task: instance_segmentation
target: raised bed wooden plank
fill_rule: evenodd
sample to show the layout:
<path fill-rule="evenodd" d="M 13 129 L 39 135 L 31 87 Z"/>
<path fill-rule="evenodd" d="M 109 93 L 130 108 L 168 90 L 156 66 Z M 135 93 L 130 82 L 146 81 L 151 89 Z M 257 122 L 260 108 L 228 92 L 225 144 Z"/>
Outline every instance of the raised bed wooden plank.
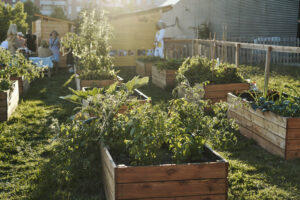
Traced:
<path fill-rule="evenodd" d="M 152 76 L 152 65 L 154 64 L 150 63 L 145 63 L 140 61 L 136 61 L 136 73 L 141 76 Z"/>
<path fill-rule="evenodd" d="M 287 140 L 286 143 L 287 147 L 287 151 L 293 151 L 300 150 L 300 140 Z"/>
<path fill-rule="evenodd" d="M 288 118 L 288 128 L 293 129 L 300 129 L 300 118 Z"/>
<path fill-rule="evenodd" d="M 271 153 L 277 155 L 282 156 L 280 157 L 285 157 L 285 150 L 282 149 L 274 145 L 274 144 L 259 136 L 257 134 L 246 128 L 241 125 L 240 126 L 240 132 L 245 136 L 249 138 L 253 139 L 262 147 Z"/>
<path fill-rule="evenodd" d="M 207 179 L 205 180 L 193 180 L 177 181 L 155 182 L 140 183 L 124 184 L 117 184 L 116 189 L 118 190 L 117 199 L 131 199 L 148 198 L 175 197 L 194 196 L 199 195 L 220 194 L 224 194 L 224 191 L 226 191 L 227 183 L 227 179 Z"/>
<path fill-rule="evenodd" d="M 300 129 L 289 129 L 291 128 L 287 129 L 287 134 L 288 132 L 287 136 L 287 139 L 300 139 Z"/>
<path fill-rule="evenodd" d="M 296 151 L 286 151 L 286 156 L 285 154 L 286 157 L 285 158 L 286 160 L 290 160 L 300 158 L 300 151 L 298 150 L 294 150 Z"/>
<path fill-rule="evenodd" d="M 117 183 L 129 183 L 146 182 L 158 180 L 164 181 L 185 180 L 195 179 L 216 178 L 227 178 L 227 170 L 224 163 L 214 163 L 207 165 L 203 164 L 175 165 L 150 166 L 140 167 L 133 167 L 119 168 L 117 169 L 118 173 Z M 140 176 L 141 173 L 144 176 Z"/>
<path fill-rule="evenodd" d="M 153 64 L 152 69 L 152 83 L 157 86 L 164 89 L 167 88 L 175 87 L 176 85 L 176 71 L 178 70 L 158 70 Z"/>
<path fill-rule="evenodd" d="M 283 138 L 279 137 L 268 130 L 265 129 L 243 117 L 243 116 L 238 113 L 235 112 L 231 110 L 229 111 L 228 112 L 228 117 L 231 118 L 235 119 L 238 124 L 249 130 L 250 130 L 258 136 L 264 139 L 265 140 L 270 142 L 279 148 L 283 150 L 285 149 L 286 145 L 286 140 Z"/>
<path fill-rule="evenodd" d="M 196 196 L 182 197 L 166 198 L 159 198 L 161 200 L 225 200 L 227 199 L 227 195 L 223 194 L 219 195 L 210 195 Z M 158 198 L 149 198 L 151 199 L 146 198 L 148 199 L 142 199 L 145 200 L 158 200 Z"/>
<path fill-rule="evenodd" d="M 207 85 L 204 87 L 206 92 L 210 92 L 223 91 L 241 91 L 248 90 L 250 89 L 250 85 L 247 83 L 233 83 L 229 84 L 219 84 Z"/>
<path fill-rule="evenodd" d="M 19 92 L 18 81 L 13 81 L 13 90 L 11 91 L 4 91 L 0 92 L 1 97 L 0 110 L 0 121 L 5 121 L 9 120 L 9 119 L 17 107 L 18 106 L 19 96 Z"/>

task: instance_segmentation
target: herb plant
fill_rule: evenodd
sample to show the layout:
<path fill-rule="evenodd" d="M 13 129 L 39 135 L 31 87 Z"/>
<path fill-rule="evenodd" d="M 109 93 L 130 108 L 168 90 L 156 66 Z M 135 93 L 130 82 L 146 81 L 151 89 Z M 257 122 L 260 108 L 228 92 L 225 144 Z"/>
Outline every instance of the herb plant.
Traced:
<path fill-rule="evenodd" d="M 0 79 L 0 92 L 13 89 L 13 85 L 12 81 L 11 81 L 7 79 Z"/>

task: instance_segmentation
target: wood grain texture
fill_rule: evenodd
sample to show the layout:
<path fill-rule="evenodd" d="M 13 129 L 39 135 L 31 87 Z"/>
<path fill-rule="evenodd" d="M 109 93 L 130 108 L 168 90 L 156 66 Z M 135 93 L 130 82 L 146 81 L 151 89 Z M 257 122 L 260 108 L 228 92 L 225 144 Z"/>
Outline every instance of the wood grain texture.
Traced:
<path fill-rule="evenodd" d="M 288 128 L 295 129 L 300 129 L 300 118 L 289 118 L 288 121 Z"/>
<path fill-rule="evenodd" d="M 209 179 L 205 180 L 194 180 L 178 181 L 156 182 L 139 183 L 125 184 L 117 184 L 118 193 L 116 196 L 117 199 L 128 199 L 151 198 L 169 197 L 186 196 L 204 195 L 215 194 L 224 194 L 224 191 L 226 191 L 226 179 Z"/>
<path fill-rule="evenodd" d="M 141 76 L 143 77 L 146 76 L 150 76 L 151 78 L 152 74 L 152 65 L 154 64 L 150 63 L 145 63 L 140 61 L 136 61 L 136 73 Z"/>
<path fill-rule="evenodd" d="M 145 200 L 225 200 L 227 199 L 227 195 L 223 194 L 219 195 L 207 195 L 197 196 L 181 197 L 165 198 L 152 198 L 142 199 Z"/>
<path fill-rule="evenodd" d="M 152 166 L 134 167 L 118 168 L 117 170 L 119 175 L 116 183 L 130 183 L 145 182 L 158 181 L 156 180 L 165 181 L 186 180 L 195 179 L 218 178 L 227 178 L 227 166 L 223 163 L 205 163 L 201 164 L 196 164 L 172 165 Z M 143 174 L 143 176 L 140 175 Z"/>
<path fill-rule="evenodd" d="M 154 64 L 152 67 L 152 83 L 157 86 L 163 89 L 170 88 L 172 88 L 176 86 L 176 74 L 177 70 L 158 70 L 156 66 Z"/>
<path fill-rule="evenodd" d="M 13 90 L 11 91 L 4 91 L 0 92 L 0 99 L 1 97 L 0 104 L 0 121 L 5 121 L 9 120 L 9 119 L 17 107 L 18 106 L 19 98 L 19 92 L 18 81 L 13 81 Z"/>

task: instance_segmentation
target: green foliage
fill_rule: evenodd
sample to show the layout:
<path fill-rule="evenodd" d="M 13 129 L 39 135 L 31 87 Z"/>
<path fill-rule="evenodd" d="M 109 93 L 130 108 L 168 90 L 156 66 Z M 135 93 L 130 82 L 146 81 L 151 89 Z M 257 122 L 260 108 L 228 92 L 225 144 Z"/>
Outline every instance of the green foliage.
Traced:
<path fill-rule="evenodd" d="M 172 70 L 176 70 L 179 69 L 179 68 L 182 64 L 184 60 L 180 59 L 170 59 L 168 60 L 163 60 L 157 61 L 155 65 L 158 68 L 156 69 L 163 70 L 168 69 Z"/>
<path fill-rule="evenodd" d="M 81 34 L 77 35 L 74 33 L 68 33 L 63 37 L 61 42 L 63 51 L 65 49 L 72 49 L 72 53 L 75 58 L 77 62 L 77 68 L 84 70 L 82 78 L 88 78 L 86 79 L 102 77 L 104 76 L 116 78 L 115 72 L 113 69 L 113 64 L 112 59 L 109 54 L 110 50 L 109 40 L 112 36 L 112 31 L 111 27 L 108 23 L 104 12 L 96 12 L 96 10 L 86 11 L 82 12 L 80 17 L 81 19 L 81 23 L 79 29 Z"/>
<path fill-rule="evenodd" d="M 30 82 L 36 78 L 38 78 L 43 75 L 42 68 L 38 67 L 34 65 L 20 53 L 17 52 L 13 57 L 10 52 L 1 48 L 0 51 L 0 62 L 2 65 L 2 70 L 0 70 L 0 76 L 1 78 L 10 79 L 10 77 L 23 77 Z"/>
<path fill-rule="evenodd" d="M 12 81 L 11 81 L 7 79 L 0 79 L 0 92 L 3 91 L 9 90 L 13 89 L 13 85 Z"/>
<path fill-rule="evenodd" d="M 26 22 L 28 24 L 29 28 L 32 28 L 32 22 L 33 22 L 39 18 L 34 15 L 36 14 L 40 14 L 40 11 L 38 7 L 30 0 L 26 0 L 24 3 L 24 12 L 27 13 L 27 17 Z"/>
<path fill-rule="evenodd" d="M 56 18 L 61 19 L 65 19 L 66 21 L 67 17 L 68 16 L 66 16 L 64 11 L 63 8 L 56 6 L 52 6 L 52 12 L 50 16 Z"/>
<path fill-rule="evenodd" d="M 7 31 L 9 27 L 9 25 L 13 23 L 17 25 L 18 29 L 18 31 L 25 32 L 28 25 L 26 21 L 27 14 L 24 11 L 24 7 L 23 3 L 20 2 L 16 3 L 14 7 L 13 8 L 9 5 L 6 6 L 3 2 L 0 2 L 0 40 L 2 41 L 6 39 L 7 35 Z"/>
<path fill-rule="evenodd" d="M 267 97 L 259 96 L 255 98 L 253 102 L 251 102 L 251 106 L 254 110 L 259 109 L 263 112 L 271 111 L 272 112 L 281 116 L 286 117 L 300 117 L 300 96 L 297 97 L 285 95 L 282 93 L 275 92 L 271 92 Z"/>
<path fill-rule="evenodd" d="M 137 58 L 137 60 L 142 62 L 149 63 L 155 63 L 159 61 L 161 61 L 165 60 L 160 57 L 156 56 L 141 56 Z"/>
<path fill-rule="evenodd" d="M 218 84 L 235 83 L 239 83 L 246 82 L 242 76 L 234 66 L 226 63 L 221 63 L 217 68 L 215 65 L 216 61 L 214 59 L 213 61 L 203 57 L 193 57 L 191 58 L 187 58 L 182 65 L 178 70 L 177 76 L 176 78 L 179 83 L 184 82 L 182 81 L 188 80 L 189 84 L 193 86 L 197 83 L 201 83 L 209 81 L 210 84 Z"/>
<path fill-rule="evenodd" d="M 198 39 L 208 39 L 209 37 L 209 35 L 211 31 L 209 29 L 208 25 L 205 23 L 202 24 L 198 26 Z"/>

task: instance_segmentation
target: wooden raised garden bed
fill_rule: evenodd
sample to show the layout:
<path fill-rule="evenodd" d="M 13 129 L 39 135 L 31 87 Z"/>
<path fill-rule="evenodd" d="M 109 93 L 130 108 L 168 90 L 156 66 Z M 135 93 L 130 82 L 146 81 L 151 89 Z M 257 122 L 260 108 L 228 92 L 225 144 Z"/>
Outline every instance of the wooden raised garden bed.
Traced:
<path fill-rule="evenodd" d="M 152 67 L 152 83 L 157 86 L 163 89 L 170 88 L 172 88 L 176 86 L 176 74 L 177 70 L 164 69 L 162 70 L 157 69 L 157 68 L 154 64 Z"/>
<path fill-rule="evenodd" d="M 18 81 L 19 91 L 19 96 L 21 97 L 27 93 L 30 87 L 30 85 L 28 81 L 29 80 L 24 79 L 24 77 L 11 77 L 10 80 L 16 80 Z"/>
<path fill-rule="evenodd" d="M 13 84 L 13 89 L 12 91 L 10 90 L 0 92 L 0 121 L 5 121 L 9 120 L 9 119 L 17 107 L 18 106 L 19 96 L 19 92 L 18 81 L 14 81 Z"/>
<path fill-rule="evenodd" d="M 300 118 L 283 117 L 271 112 L 263 112 L 258 109 L 256 111 L 252 109 L 248 102 L 246 100 L 242 100 L 229 92 L 228 97 L 228 102 L 230 106 L 228 113 L 228 117 L 236 120 L 240 127 L 240 132 L 245 136 L 253 139 L 262 147 L 271 153 L 282 157 L 287 160 L 295 159 L 300 157 Z"/>
<path fill-rule="evenodd" d="M 222 101 L 226 102 L 227 100 L 227 95 L 229 92 L 234 93 L 241 93 L 250 89 L 250 84 L 248 83 L 231 83 L 229 84 L 219 84 L 205 85 L 203 89 L 204 89 L 204 94 L 202 94 L 202 98 L 206 99 L 204 100 L 208 100 L 208 99 L 212 101 L 212 103 L 216 103 Z M 185 90 L 183 89 L 179 89 L 178 93 L 179 97 L 184 97 L 186 94 Z"/>
<path fill-rule="evenodd" d="M 75 77 L 76 88 L 77 90 L 81 90 L 84 87 L 105 87 L 110 85 L 116 82 L 117 81 L 119 81 L 121 84 L 123 81 L 123 79 L 122 78 L 118 76 L 118 80 L 83 80 L 79 79 L 79 75 L 76 74 Z"/>
<path fill-rule="evenodd" d="M 137 74 L 143 77 L 146 76 L 147 76 L 151 77 L 152 75 L 152 67 L 153 63 L 144 62 L 140 61 L 137 60 L 136 63 L 136 74 Z"/>
<path fill-rule="evenodd" d="M 127 199 L 179 199 L 186 200 L 196 199 L 200 200 L 209 199 L 213 200 L 214 199 L 223 200 L 227 199 L 228 183 L 227 179 L 228 171 L 228 162 L 222 158 L 208 147 L 205 148 L 206 153 L 213 157 L 215 161 L 214 162 L 192 163 L 175 165 L 177 164 L 170 164 L 151 166 L 134 166 L 118 165 L 115 163 L 108 150 L 103 144 L 100 145 L 105 193 L 108 200 Z"/>

